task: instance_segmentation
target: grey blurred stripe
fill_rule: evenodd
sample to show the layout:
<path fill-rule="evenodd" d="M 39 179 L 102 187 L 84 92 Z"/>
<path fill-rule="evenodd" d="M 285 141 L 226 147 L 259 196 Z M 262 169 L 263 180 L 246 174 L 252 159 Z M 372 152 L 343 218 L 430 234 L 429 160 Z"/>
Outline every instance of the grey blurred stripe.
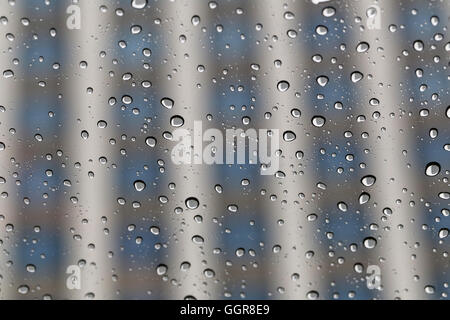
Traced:
<path fill-rule="evenodd" d="M 109 138 L 114 136 L 113 131 L 115 124 L 108 106 L 108 98 L 114 95 L 109 85 L 108 71 L 104 66 L 112 57 L 100 58 L 99 53 L 111 47 L 113 39 L 109 38 L 109 23 L 114 12 L 110 9 L 106 14 L 99 11 L 102 0 L 81 1 L 81 30 L 64 30 L 64 46 L 67 53 L 66 64 L 62 67 L 67 77 L 64 89 L 65 112 L 67 120 L 64 124 L 64 152 L 68 159 L 67 164 L 69 168 L 72 185 L 67 191 L 65 212 L 61 222 L 66 251 L 61 252 L 63 264 L 60 272 L 65 272 L 65 268 L 70 265 L 77 265 L 81 259 L 87 261 L 81 272 L 81 290 L 66 290 L 65 285 L 66 274 L 61 274 L 61 280 L 59 284 L 59 298 L 79 299 L 91 298 L 93 293 L 96 299 L 109 299 L 114 298 L 115 293 L 112 287 L 112 265 L 108 253 L 116 245 L 112 237 L 104 234 L 104 228 L 114 229 L 113 211 L 116 200 L 112 197 L 115 169 L 110 168 L 113 163 Z M 108 127 L 102 130 L 96 126 L 99 119 L 108 122 Z M 85 141 L 81 137 L 81 130 L 89 131 L 89 138 Z M 106 157 L 109 161 L 104 165 L 99 163 L 99 157 Z M 82 60 L 88 63 L 87 69 L 81 69 L 79 65 Z M 78 203 L 72 204 L 69 197 L 78 197 Z M 90 170 L 96 174 L 94 178 L 87 177 Z M 76 162 L 82 164 L 80 169 L 73 167 Z M 109 222 L 103 223 L 100 217 L 107 217 Z M 94 89 L 92 94 L 87 93 L 88 86 Z M 74 235 L 80 235 L 82 240 L 75 240 Z M 87 223 L 82 223 L 82 219 L 87 219 Z"/>
<path fill-rule="evenodd" d="M 189 297 L 200 299 L 221 299 L 220 270 L 224 267 L 217 264 L 218 258 L 213 255 L 213 249 L 219 246 L 217 228 L 212 220 L 221 210 L 213 194 L 214 190 L 213 178 L 221 166 L 195 165 L 176 165 L 170 161 L 171 148 L 176 143 L 169 143 L 166 170 L 168 175 L 166 183 L 174 182 L 176 186 L 175 191 L 169 191 L 169 203 L 164 212 L 164 224 L 168 229 L 169 237 L 168 244 L 168 277 L 172 280 L 163 291 L 163 297 L 170 299 L 183 299 Z M 183 128 L 193 130 L 194 121 L 202 121 L 204 130 L 206 130 L 206 116 L 213 106 L 214 95 L 208 87 L 210 83 L 209 69 L 214 70 L 209 51 L 208 33 L 202 31 L 202 27 L 211 25 L 207 2 L 201 1 L 176 0 L 166 2 L 163 10 L 167 17 L 171 17 L 165 30 L 168 58 L 167 65 L 163 68 L 164 72 L 161 94 L 174 100 L 175 104 L 173 110 L 167 110 L 158 104 L 161 126 L 171 132 L 174 128 L 170 127 L 170 116 L 181 115 L 184 119 Z M 196 210 L 187 210 L 185 200 L 190 197 L 195 197 L 201 202 Z M 191 239 L 198 234 L 205 239 L 202 245 L 195 244 Z M 185 261 L 191 264 L 190 270 L 186 272 L 180 271 L 180 264 Z M 206 278 L 204 272 L 207 268 L 215 271 L 215 277 Z M 190 20 L 196 15 L 202 20 L 195 27 Z M 178 206 L 184 209 L 183 214 L 177 215 L 172 210 Z M 197 70 L 197 65 L 204 65 L 207 71 L 200 74 Z M 194 222 L 194 215 L 202 215 L 203 223 Z M 183 34 L 188 38 L 183 44 L 178 37 Z M 202 88 L 197 88 L 197 83 L 202 83 Z M 172 78 L 168 79 L 169 74 Z"/>
<path fill-rule="evenodd" d="M 316 213 L 319 203 L 314 199 L 316 178 L 313 169 L 303 172 L 300 163 L 311 167 L 316 164 L 307 164 L 307 158 L 313 159 L 314 147 L 311 143 L 311 138 L 306 137 L 304 126 L 310 126 L 308 117 L 303 115 L 300 119 L 294 119 L 291 115 L 291 108 L 300 108 L 303 114 L 310 114 L 307 109 L 311 107 L 306 100 L 300 107 L 301 100 L 295 96 L 295 92 L 301 92 L 306 85 L 305 78 L 299 76 L 298 66 L 308 64 L 310 60 L 298 46 L 298 39 L 290 40 L 286 34 L 287 30 L 298 25 L 287 22 L 283 17 L 284 12 L 291 10 L 296 14 L 295 21 L 302 23 L 305 19 L 306 2 L 292 4 L 285 10 L 281 2 L 274 0 L 261 5 L 255 4 L 254 19 L 263 25 L 259 39 L 265 38 L 261 42 L 256 61 L 262 66 L 258 74 L 258 80 L 261 84 L 264 100 L 259 102 L 264 109 L 272 112 L 272 119 L 266 122 L 267 127 L 280 130 L 280 148 L 282 152 L 280 159 L 280 170 L 286 175 L 282 180 L 271 175 L 261 179 L 269 194 L 277 194 L 278 200 L 266 206 L 264 215 L 270 217 L 267 223 L 270 236 L 268 251 L 275 245 L 281 246 L 281 253 L 269 253 L 275 257 L 266 260 L 269 276 L 267 286 L 275 299 L 304 299 L 316 297 L 316 293 L 324 294 L 324 270 L 320 268 L 323 251 L 316 230 L 318 228 L 317 221 L 308 222 L 307 214 Z M 292 130 L 296 135 L 296 140 L 289 142 L 283 141 L 283 131 Z M 277 83 L 283 80 L 290 82 L 290 88 L 285 92 L 278 92 Z M 306 156 L 303 160 L 296 159 L 296 152 L 302 150 Z M 280 69 L 274 68 L 274 62 L 277 58 L 283 61 Z M 309 251 L 314 252 L 314 257 L 309 260 L 304 255 Z M 296 281 L 292 278 L 295 273 L 301 277 Z M 282 226 L 278 225 L 279 218 L 285 222 Z M 272 41 L 275 34 L 278 38 L 277 42 Z M 278 107 L 276 111 L 271 110 L 273 106 Z M 299 197 L 300 192 L 304 194 L 304 198 Z"/>
<path fill-rule="evenodd" d="M 367 190 L 372 196 L 371 202 L 378 205 L 370 210 L 372 223 L 379 223 L 383 208 L 390 207 L 394 213 L 388 218 L 389 228 L 381 227 L 378 238 L 378 244 L 369 258 L 371 264 L 375 264 L 381 266 L 383 290 L 381 294 L 384 299 L 426 299 L 424 288 L 431 279 L 430 250 L 421 230 L 425 210 L 420 208 L 420 202 L 417 196 L 421 190 L 421 184 L 414 168 L 407 168 L 407 163 L 414 163 L 414 149 L 415 133 L 412 127 L 412 118 L 400 115 L 403 102 L 399 87 L 402 80 L 401 64 L 395 60 L 405 48 L 400 47 L 396 39 L 399 35 L 388 31 L 389 24 L 396 24 L 399 20 L 398 3 L 388 0 L 380 1 L 382 23 L 381 30 L 365 30 L 359 34 L 355 31 L 354 47 L 348 49 L 356 52 L 356 45 L 360 40 L 370 43 L 370 50 L 365 53 L 354 53 L 355 69 L 364 73 L 361 109 L 371 110 L 363 127 L 370 135 L 367 147 L 370 151 L 366 172 L 377 177 L 375 186 Z M 357 15 L 363 18 L 363 24 L 366 18 L 366 11 L 372 3 L 371 1 L 354 2 Z M 381 101 L 378 107 L 369 106 L 369 101 L 373 96 Z M 372 114 L 376 109 L 382 114 L 378 120 L 372 119 Z M 416 201 L 414 208 L 409 205 L 410 201 Z M 407 156 L 402 154 L 402 150 L 408 150 Z M 413 280 L 416 275 L 421 278 L 417 281 Z M 407 188 L 407 192 L 403 193 L 402 188 Z M 368 79 L 369 74 L 374 79 Z M 378 51 L 383 47 L 383 52 Z M 401 199 L 401 204 L 396 200 Z"/>
<path fill-rule="evenodd" d="M 0 152 L 0 176 L 6 180 L 5 184 L 1 186 L 0 192 L 9 194 L 7 198 L 1 196 L 0 201 L 0 299 L 19 299 L 17 288 L 21 285 L 20 278 L 22 274 L 15 258 L 17 253 L 15 248 L 20 238 L 18 230 L 20 206 L 18 188 L 12 175 L 17 169 L 13 167 L 21 154 L 20 146 L 17 142 L 21 123 L 20 118 L 23 92 L 25 83 L 22 77 L 22 73 L 19 67 L 13 65 L 12 60 L 16 58 L 20 59 L 22 54 L 21 49 L 22 44 L 20 35 L 22 28 L 20 20 L 24 9 L 20 2 L 12 6 L 6 1 L 1 1 L 0 6 L 1 16 L 7 17 L 8 21 L 6 26 L 0 25 L 2 33 L 11 33 L 16 37 L 12 43 L 3 36 L 0 40 L 0 50 L 2 54 L 0 61 L 0 106 L 5 107 L 5 112 L 0 112 L 0 141 L 5 145 L 5 149 Z M 4 78 L 3 71 L 12 69 L 16 75 L 12 78 Z M 14 225 L 14 230 L 9 232 L 5 231 L 7 225 Z M 16 129 L 15 136 L 8 131 L 12 128 Z"/>

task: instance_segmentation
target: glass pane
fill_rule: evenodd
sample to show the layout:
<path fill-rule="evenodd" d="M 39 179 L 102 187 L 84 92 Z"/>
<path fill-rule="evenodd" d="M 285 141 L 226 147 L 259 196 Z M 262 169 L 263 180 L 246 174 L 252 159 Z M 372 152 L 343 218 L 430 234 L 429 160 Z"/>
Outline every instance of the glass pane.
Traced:
<path fill-rule="evenodd" d="M 144 0 L 36 1 L 0 1 L 0 299 L 442 299 L 448 298 L 449 267 L 450 74 L 449 1 L 333 0 L 162 1 Z"/>

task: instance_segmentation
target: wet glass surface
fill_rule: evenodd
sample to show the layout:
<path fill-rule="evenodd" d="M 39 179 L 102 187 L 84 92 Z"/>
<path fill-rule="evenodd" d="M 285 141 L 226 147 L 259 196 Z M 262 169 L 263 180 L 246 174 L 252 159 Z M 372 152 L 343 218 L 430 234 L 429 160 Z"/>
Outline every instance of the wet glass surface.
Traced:
<path fill-rule="evenodd" d="M 274 0 L 222 1 L 100 0 L 80 1 L 58 0 L 5 0 L 0 2 L 0 299 L 447 299 L 449 290 L 450 112 L 450 2 L 445 0 L 372 1 L 366 0 Z"/>

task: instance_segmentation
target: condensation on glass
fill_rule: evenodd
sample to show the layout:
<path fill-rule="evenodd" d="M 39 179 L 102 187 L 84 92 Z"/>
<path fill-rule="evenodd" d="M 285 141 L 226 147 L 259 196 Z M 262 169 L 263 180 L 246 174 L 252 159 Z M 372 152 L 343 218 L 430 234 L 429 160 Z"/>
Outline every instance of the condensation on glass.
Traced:
<path fill-rule="evenodd" d="M 447 299 L 449 290 L 450 131 L 450 40 L 449 30 L 450 1 L 333 0 L 165 1 L 139 0 L 43 1 L 7 0 L 0 2 L 0 299 Z"/>

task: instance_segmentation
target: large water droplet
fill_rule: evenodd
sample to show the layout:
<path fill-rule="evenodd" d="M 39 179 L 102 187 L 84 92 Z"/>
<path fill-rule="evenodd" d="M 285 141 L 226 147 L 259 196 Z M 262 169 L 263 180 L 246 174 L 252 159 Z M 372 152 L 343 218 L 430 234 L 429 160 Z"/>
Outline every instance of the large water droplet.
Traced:
<path fill-rule="evenodd" d="M 413 46 L 414 50 L 418 52 L 419 52 L 423 51 L 424 47 L 424 43 L 420 40 L 416 40 L 415 42 L 414 40 Z"/>
<path fill-rule="evenodd" d="M 283 81 L 278 82 L 277 87 L 277 88 L 280 92 L 284 92 L 288 90 L 290 86 L 289 82 L 283 80 Z"/>
<path fill-rule="evenodd" d="M 436 162 L 431 162 L 426 165 L 425 173 L 426 175 L 431 177 L 435 176 L 439 174 L 441 169 L 440 164 Z"/>
<path fill-rule="evenodd" d="M 357 45 L 356 49 L 358 53 L 363 53 L 369 50 L 370 47 L 368 43 L 366 42 L 361 42 Z"/>
<path fill-rule="evenodd" d="M 140 180 L 136 180 L 134 183 L 134 188 L 135 186 L 136 191 L 140 192 L 144 190 L 146 187 L 146 185 L 144 181 Z"/>
<path fill-rule="evenodd" d="M 19 293 L 24 295 L 28 293 L 29 291 L 29 287 L 26 285 L 23 285 L 19 286 L 17 290 L 18 290 Z"/>
<path fill-rule="evenodd" d="M 147 1 L 149 0 L 132 0 L 131 4 L 133 8 L 138 9 L 142 9 L 146 7 L 147 5 Z"/>
<path fill-rule="evenodd" d="M 200 245 L 204 243 L 204 241 L 203 237 L 199 236 L 200 235 L 196 235 L 192 237 L 192 240 L 194 244 Z"/>
<path fill-rule="evenodd" d="M 356 71 L 351 74 L 351 81 L 354 83 L 356 83 L 363 79 L 363 77 L 364 77 L 362 73 L 358 71 Z"/>
<path fill-rule="evenodd" d="M 5 70 L 3 73 L 3 77 L 6 78 L 10 78 L 14 76 L 14 72 L 11 70 Z"/>
<path fill-rule="evenodd" d="M 361 180 L 361 182 L 364 186 L 369 187 L 373 185 L 373 183 L 374 185 L 376 180 L 375 176 L 371 175 L 366 175 L 368 176 L 364 176 Z"/>
<path fill-rule="evenodd" d="M 347 204 L 344 202 L 339 202 L 337 205 L 339 210 L 343 212 L 346 212 L 348 208 Z"/>
<path fill-rule="evenodd" d="M 174 115 L 176 116 L 171 117 L 170 122 L 171 126 L 175 127 L 179 127 L 183 126 L 184 122 L 184 118 L 178 115 Z"/>
<path fill-rule="evenodd" d="M 159 276 L 165 275 L 168 269 L 167 265 L 161 264 L 157 266 L 156 271 Z"/>
<path fill-rule="evenodd" d="M 311 300 L 315 300 L 319 298 L 319 293 L 316 291 L 309 291 L 306 296 L 307 296 L 307 299 Z"/>
<path fill-rule="evenodd" d="M 198 208 L 199 204 L 199 200 L 197 198 L 193 197 L 190 197 L 185 200 L 185 204 L 187 208 L 193 210 L 197 208 Z"/>
<path fill-rule="evenodd" d="M 147 137 L 145 141 L 147 145 L 151 147 L 155 147 L 157 142 L 156 138 L 152 137 Z"/>
<path fill-rule="evenodd" d="M 360 205 L 367 203 L 370 199 L 370 195 L 368 193 L 364 192 L 359 196 L 359 204 L 362 204 Z"/>
<path fill-rule="evenodd" d="M 368 249 L 372 249 L 376 247 L 377 243 L 377 240 L 375 238 L 371 237 L 366 237 L 368 238 L 365 238 L 363 242 L 364 246 Z"/>
<path fill-rule="evenodd" d="M 317 127 L 321 127 L 325 124 L 326 120 L 323 116 L 314 116 L 311 121 L 314 126 Z"/>
<path fill-rule="evenodd" d="M 290 142 L 296 139 L 296 136 L 294 132 L 290 131 L 287 131 L 283 133 L 283 138 L 286 142 Z"/>
<path fill-rule="evenodd" d="M 174 105 L 174 101 L 171 99 L 166 97 L 162 99 L 161 100 L 161 105 L 168 109 L 172 109 Z"/>
<path fill-rule="evenodd" d="M 319 85 L 323 87 L 326 86 L 329 80 L 328 77 L 324 76 L 319 76 L 316 80 L 316 81 Z"/>
<path fill-rule="evenodd" d="M 446 238 L 449 234 L 449 229 L 445 228 L 441 228 L 443 229 L 440 229 L 439 234 L 439 238 L 442 239 Z"/>

